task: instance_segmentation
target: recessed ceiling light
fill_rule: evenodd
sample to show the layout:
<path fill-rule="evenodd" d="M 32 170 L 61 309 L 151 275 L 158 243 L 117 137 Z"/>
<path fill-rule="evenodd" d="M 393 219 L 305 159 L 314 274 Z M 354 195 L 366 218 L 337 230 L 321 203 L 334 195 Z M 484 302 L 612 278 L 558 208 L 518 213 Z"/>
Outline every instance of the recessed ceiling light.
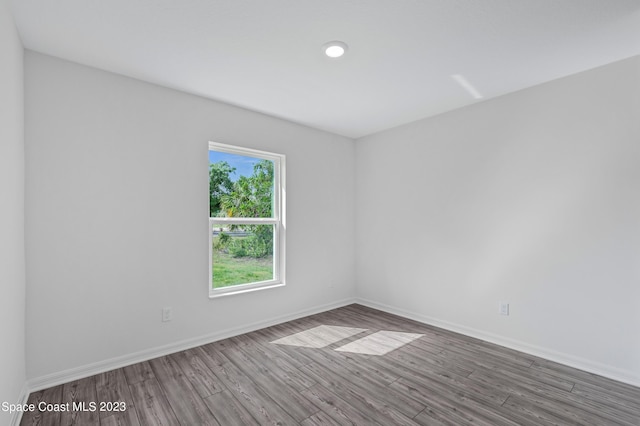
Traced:
<path fill-rule="evenodd" d="M 321 47 L 326 56 L 333 59 L 338 58 L 344 55 L 348 48 L 347 44 L 343 42 L 339 41 L 332 41 L 325 44 Z"/>

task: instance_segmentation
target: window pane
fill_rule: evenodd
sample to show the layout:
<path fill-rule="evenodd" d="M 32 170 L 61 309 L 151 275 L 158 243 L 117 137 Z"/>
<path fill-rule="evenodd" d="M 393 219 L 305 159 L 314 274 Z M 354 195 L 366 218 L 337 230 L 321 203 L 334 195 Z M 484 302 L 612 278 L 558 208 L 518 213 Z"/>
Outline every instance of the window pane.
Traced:
<path fill-rule="evenodd" d="M 210 150 L 209 155 L 210 195 L 210 217 L 272 218 L 274 209 L 274 161 L 259 158 Z"/>
<path fill-rule="evenodd" d="M 274 235 L 275 225 L 214 225 L 212 239 L 212 281 L 214 289 L 231 286 L 273 280 L 274 276 L 274 264 L 273 260 L 274 246 Z"/>

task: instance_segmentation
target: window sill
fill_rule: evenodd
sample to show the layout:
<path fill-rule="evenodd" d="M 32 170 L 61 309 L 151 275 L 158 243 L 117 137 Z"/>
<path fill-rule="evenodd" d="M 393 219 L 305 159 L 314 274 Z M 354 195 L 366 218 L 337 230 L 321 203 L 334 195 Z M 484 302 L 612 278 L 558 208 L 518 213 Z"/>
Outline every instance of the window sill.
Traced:
<path fill-rule="evenodd" d="M 211 299 L 235 295 L 268 289 L 276 288 L 285 286 L 285 282 L 275 282 L 267 284 L 257 285 L 238 286 L 230 288 L 229 287 L 221 289 L 209 289 L 209 298 Z"/>

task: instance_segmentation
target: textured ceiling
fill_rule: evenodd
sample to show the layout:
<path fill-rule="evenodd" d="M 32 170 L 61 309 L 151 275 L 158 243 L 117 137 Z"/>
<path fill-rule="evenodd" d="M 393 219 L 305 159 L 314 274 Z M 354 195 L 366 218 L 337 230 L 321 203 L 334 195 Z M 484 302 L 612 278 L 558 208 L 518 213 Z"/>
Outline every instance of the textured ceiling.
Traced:
<path fill-rule="evenodd" d="M 13 0 L 15 17 L 25 48 L 214 99 L 354 138 L 477 102 L 450 76 L 460 73 L 487 99 L 622 59 L 640 54 L 640 1 L 636 0 L 54 0 Z M 338 61 L 322 57 L 321 46 L 330 40 L 342 40 L 350 46 L 347 55 Z"/>

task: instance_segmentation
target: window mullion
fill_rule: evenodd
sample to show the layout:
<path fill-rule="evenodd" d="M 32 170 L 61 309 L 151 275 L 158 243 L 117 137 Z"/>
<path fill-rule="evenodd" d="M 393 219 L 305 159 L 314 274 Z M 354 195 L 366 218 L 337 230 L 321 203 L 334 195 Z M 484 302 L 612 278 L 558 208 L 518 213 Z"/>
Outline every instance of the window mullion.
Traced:
<path fill-rule="evenodd" d="M 276 218 L 248 218 L 226 217 L 222 217 L 220 218 L 210 218 L 210 223 L 227 224 L 244 224 L 248 225 L 255 224 L 276 224 L 280 221 Z"/>

